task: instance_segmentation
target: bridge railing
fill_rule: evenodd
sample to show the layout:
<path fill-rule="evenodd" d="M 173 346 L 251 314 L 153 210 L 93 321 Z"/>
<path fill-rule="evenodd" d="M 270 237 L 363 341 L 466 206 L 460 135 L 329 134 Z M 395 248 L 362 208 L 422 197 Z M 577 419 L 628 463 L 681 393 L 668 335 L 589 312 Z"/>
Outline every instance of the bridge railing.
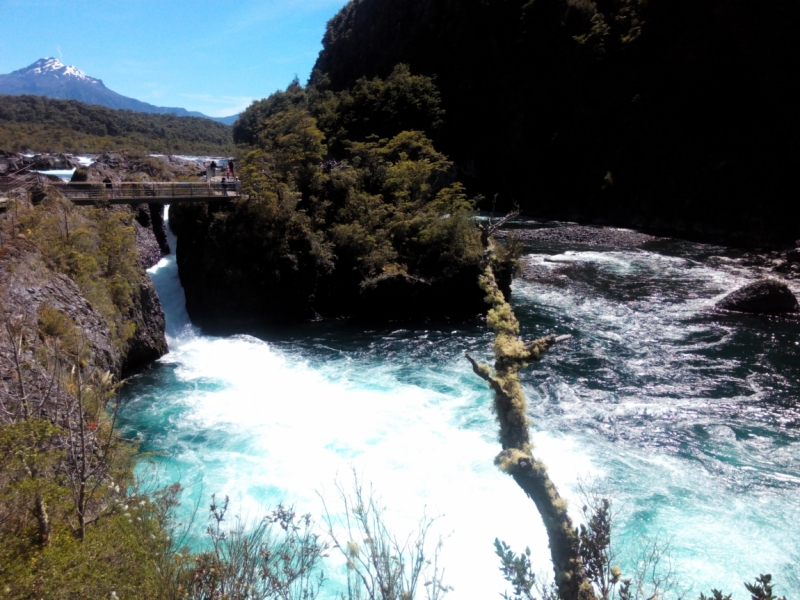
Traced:
<path fill-rule="evenodd" d="M 65 198 L 72 199 L 122 200 L 139 199 L 155 201 L 159 200 L 180 199 L 224 197 L 239 197 L 239 189 L 236 182 L 221 183 L 215 182 L 142 182 L 107 183 L 65 183 L 52 184 Z"/>

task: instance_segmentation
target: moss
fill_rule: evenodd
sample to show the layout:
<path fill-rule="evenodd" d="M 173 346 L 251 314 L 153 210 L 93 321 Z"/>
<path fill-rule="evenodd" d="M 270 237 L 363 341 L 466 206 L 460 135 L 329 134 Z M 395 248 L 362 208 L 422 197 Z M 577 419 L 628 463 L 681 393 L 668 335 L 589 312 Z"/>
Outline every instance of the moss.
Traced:
<path fill-rule="evenodd" d="M 519 339 L 520 326 L 512 308 L 498 288 L 491 266 L 494 259 L 494 244 L 490 240 L 485 256 L 486 266 L 478 281 L 486 296 L 486 300 L 492 307 L 487 316 L 487 324 L 495 333 L 494 349 L 495 359 L 494 372 L 488 375 L 482 365 L 474 366 L 478 374 L 488 379 L 495 392 L 494 407 L 499 426 L 499 437 L 503 450 L 495 459 L 496 467 L 513 477 L 518 484 L 535 503 L 547 531 L 560 597 L 590 600 L 594 595 L 578 557 L 578 539 L 567 511 L 567 503 L 558 493 L 548 475 L 546 465 L 534 459 L 528 430 L 529 424 L 525 394 L 519 379 L 519 371 L 531 360 L 537 360 L 554 344 L 555 336 L 544 337 L 527 344 Z"/>
<path fill-rule="evenodd" d="M 480 373 L 487 377 L 491 375 L 491 369 L 488 364 L 483 363 L 478 365 L 478 370 L 479 368 Z"/>
<path fill-rule="evenodd" d="M 530 455 L 524 451 L 519 449 L 508 449 L 500 453 L 495 459 L 495 464 L 499 469 L 508 474 L 510 474 L 515 471 L 518 467 L 520 460 L 530 460 Z"/>

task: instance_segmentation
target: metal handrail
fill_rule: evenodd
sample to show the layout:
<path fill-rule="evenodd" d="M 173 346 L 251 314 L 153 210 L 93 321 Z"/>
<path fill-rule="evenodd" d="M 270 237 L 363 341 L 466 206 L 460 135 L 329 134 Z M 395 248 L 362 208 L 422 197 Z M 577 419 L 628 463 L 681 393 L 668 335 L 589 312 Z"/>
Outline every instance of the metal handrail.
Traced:
<path fill-rule="evenodd" d="M 238 182 L 221 183 L 213 182 L 134 182 L 112 183 L 87 183 L 66 182 L 50 184 L 66 198 L 81 199 L 91 198 L 115 200 L 115 199 L 148 198 L 159 199 L 200 197 L 204 198 L 217 196 L 224 197 L 238 197 L 240 193 Z"/>

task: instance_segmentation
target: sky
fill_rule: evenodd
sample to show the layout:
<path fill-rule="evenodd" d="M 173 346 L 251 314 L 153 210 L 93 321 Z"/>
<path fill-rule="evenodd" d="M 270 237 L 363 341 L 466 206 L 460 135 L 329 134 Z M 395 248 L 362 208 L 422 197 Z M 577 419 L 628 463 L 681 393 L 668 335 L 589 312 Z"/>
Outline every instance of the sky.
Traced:
<path fill-rule="evenodd" d="M 346 4 L 346 0 L 221 0 L 216 2 L 180 0 L 0 0 L 0 74 L 26 67 L 40 58 L 55 57 L 93 77 L 101 79 L 108 88 L 123 95 L 160 106 L 180 107 L 217 117 L 233 115 L 241 111 L 251 103 L 287 86 L 296 75 L 303 84 L 307 81 L 319 51 L 327 22 Z"/>

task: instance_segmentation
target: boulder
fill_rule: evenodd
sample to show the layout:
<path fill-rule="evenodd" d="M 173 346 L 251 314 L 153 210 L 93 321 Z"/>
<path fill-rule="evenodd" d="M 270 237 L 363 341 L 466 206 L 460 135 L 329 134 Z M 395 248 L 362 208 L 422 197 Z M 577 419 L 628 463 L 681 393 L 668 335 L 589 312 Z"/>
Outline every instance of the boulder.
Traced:
<path fill-rule="evenodd" d="M 741 312 L 763 314 L 774 314 L 795 313 L 800 311 L 800 306 L 797 299 L 785 283 L 776 279 L 763 279 L 747 285 L 729 294 L 716 303 L 716 307 L 720 309 Z"/>
<path fill-rule="evenodd" d="M 70 169 L 80 166 L 78 159 L 71 156 L 67 156 L 63 154 L 44 154 L 33 157 L 30 168 L 34 170 L 47 170 Z"/>

